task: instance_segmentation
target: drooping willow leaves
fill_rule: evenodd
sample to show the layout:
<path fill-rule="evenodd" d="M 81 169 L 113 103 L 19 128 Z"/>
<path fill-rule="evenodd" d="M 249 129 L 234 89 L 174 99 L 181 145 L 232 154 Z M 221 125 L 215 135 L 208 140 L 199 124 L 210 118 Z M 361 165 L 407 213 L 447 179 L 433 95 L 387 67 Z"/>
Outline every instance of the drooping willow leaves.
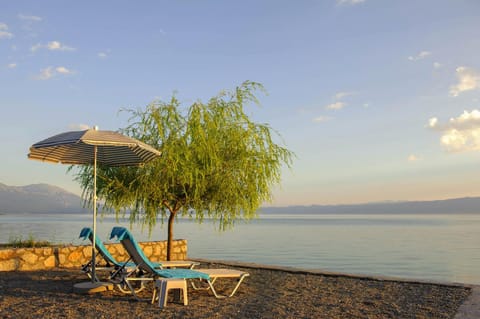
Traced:
<path fill-rule="evenodd" d="M 114 210 L 118 214 L 128 211 L 132 223 L 140 222 L 152 229 L 159 217 L 168 218 L 169 224 L 168 236 L 169 246 L 167 255 L 169 258 L 173 231 L 173 221 L 177 214 L 190 216 L 200 222 L 206 217 L 216 220 L 221 229 L 231 226 L 239 218 L 249 219 L 256 216 L 256 212 L 261 204 L 271 200 L 271 188 L 281 180 L 282 165 L 291 166 L 293 153 L 286 148 L 275 143 L 274 138 L 279 135 L 267 124 L 253 122 L 243 109 L 249 105 L 258 103 L 255 92 L 264 89 L 260 84 L 246 81 L 232 92 L 222 92 L 205 103 L 197 102 L 184 108 L 174 96 L 167 102 L 155 101 L 143 108 L 126 110 L 131 116 L 129 123 L 121 132 L 144 142 L 162 151 L 161 157 L 141 167 L 102 167 L 98 169 L 97 195 L 106 209 Z M 84 191 L 84 198 L 92 198 L 91 175 L 91 168 L 83 167 L 76 176 Z"/>

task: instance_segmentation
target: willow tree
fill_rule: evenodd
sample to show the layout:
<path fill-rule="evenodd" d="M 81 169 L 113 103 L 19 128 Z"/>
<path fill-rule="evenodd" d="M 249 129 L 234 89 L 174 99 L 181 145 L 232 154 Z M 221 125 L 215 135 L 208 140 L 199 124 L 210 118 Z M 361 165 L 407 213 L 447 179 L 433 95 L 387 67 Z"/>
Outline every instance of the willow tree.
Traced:
<path fill-rule="evenodd" d="M 256 216 L 256 211 L 262 203 L 271 200 L 271 187 L 280 182 L 282 165 L 290 166 L 293 154 L 287 149 L 279 145 L 274 141 L 277 135 L 268 124 L 256 123 L 249 118 L 244 109 L 248 104 L 259 103 L 254 93 L 263 89 L 259 83 L 245 82 L 231 92 L 223 92 L 212 98 L 207 103 L 197 102 L 184 108 L 174 96 L 168 102 L 156 101 L 142 109 L 127 110 L 131 116 L 127 127 L 120 131 L 125 134 L 138 139 L 162 151 L 160 158 L 142 167 L 124 167 L 116 168 L 102 167 L 98 168 L 97 196 L 104 204 L 104 208 L 115 211 L 117 215 L 129 211 L 131 223 L 140 222 L 152 229 L 158 219 L 168 218 L 168 237 L 167 260 L 171 259 L 174 220 L 177 215 L 187 215 L 200 222 L 206 217 L 213 218 L 222 229 L 232 225 L 237 218 L 250 219 Z M 91 177 L 90 168 L 84 167 L 75 177 L 83 186 L 84 198 L 92 198 Z"/>

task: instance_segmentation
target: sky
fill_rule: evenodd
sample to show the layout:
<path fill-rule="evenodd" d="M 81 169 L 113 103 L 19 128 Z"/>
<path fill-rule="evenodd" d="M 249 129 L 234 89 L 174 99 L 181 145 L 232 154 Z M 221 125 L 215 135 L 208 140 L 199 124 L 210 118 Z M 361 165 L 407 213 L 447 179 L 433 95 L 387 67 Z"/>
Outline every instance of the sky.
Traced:
<path fill-rule="evenodd" d="M 246 111 L 256 121 L 268 124 L 279 133 L 278 141 L 295 153 L 293 165 L 282 169 L 282 183 L 273 189 L 273 206 L 351 204 L 367 202 L 433 200 L 480 195 L 480 2 L 476 0 L 414 0 L 396 1 L 374 0 L 266 0 L 222 1 L 218 0 L 136 1 L 70 1 L 0 0 L 0 135 L 2 142 L 0 162 L 0 183 L 16 186 L 47 182 L 80 195 L 79 186 L 63 165 L 47 164 L 26 159 L 30 145 L 55 134 L 95 126 L 105 130 L 116 130 L 128 124 L 128 114 L 119 110 L 141 108 L 157 99 L 168 100 L 174 93 L 185 106 L 199 100 L 205 101 L 223 90 L 232 90 L 246 80 L 262 83 L 268 92 L 258 94 L 261 106 L 250 105 Z"/>

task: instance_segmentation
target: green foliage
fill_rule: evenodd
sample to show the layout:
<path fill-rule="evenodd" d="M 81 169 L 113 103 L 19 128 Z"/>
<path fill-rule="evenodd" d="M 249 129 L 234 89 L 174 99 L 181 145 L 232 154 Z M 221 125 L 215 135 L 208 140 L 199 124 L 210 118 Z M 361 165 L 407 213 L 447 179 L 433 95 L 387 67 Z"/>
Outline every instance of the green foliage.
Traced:
<path fill-rule="evenodd" d="M 221 228 L 232 225 L 237 218 L 249 219 L 255 216 L 257 209 L 263 202 L 271 200 L 271 187 L 280 182 L 282 164 L 290 166 L 293 154 L 287 149 L 276 144 L 273 139 L 273 131 L 268 124 L 255 123 L 243 111 L 247 103 L 258 103 L 254 91 L 264 89 L 260 84 L 246 81 L 233 92 L 223 92 L 206 103 L 196 102 L 187 108 L 183 108 L 174 96 L 167 102 L 155 101 L 143 109 L 125 110 L 131 114 L 129 126 L 122 130 L 124 134 L 138 139 L 162 151 L 162 157 L 141 167 L 102 167 L 98 168 L 97 194 L 104 204 L 104 209 L 112 209 L 118 212 L 130 211 L 130 219 L 131 223 L 140 221 L 151 228 L 156 223 L 157 217 L 171 217 L 177 214 L 188 215 L 200 222 L 207 216 L 219 222 Z M 77 175 L 77 180 L 83 185 L 84 197 L 92 199 L 92 167 L 82 167 Z"/>
<path fill-rule="evenodd" d="M 2 247 L 23 248 L 45 247 L 49 247 L 53 245 L 48 241 L 40 241 L 36 240 L 32 234 L 29 234 L 28 238 L 25 239 L 21 236 L 10 236 L 8 243 L 4 244 L 2 244 Z"/>

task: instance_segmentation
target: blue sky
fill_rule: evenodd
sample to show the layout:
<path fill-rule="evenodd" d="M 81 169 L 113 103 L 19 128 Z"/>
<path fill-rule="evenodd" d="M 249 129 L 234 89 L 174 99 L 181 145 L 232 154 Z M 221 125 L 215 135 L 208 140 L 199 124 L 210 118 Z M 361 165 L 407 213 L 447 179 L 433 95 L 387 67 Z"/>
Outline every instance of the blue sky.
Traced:
<path fill-rule="evenodd" d="M 282 184 L 274 190 L 274 205 L 346 204 L 393 200 L 427 200 L 480 195 L 480 36 L 480 2 L 475 0 L 387 1 L 374 0 L 250 1 L 2 1 L 0 15 L 0 135 L 3 141 L 0 171 L 0 182 L 10 185 L 49 183 L 79 194 L 79 187 L 66 172 L 66 167 L 26 160 L 29 145 L 54 134 L 96 124 L 102 129 L 115 130 L 126 125 L 128 116 L 119 109 L 143 107 L 156 98 L 167 99 L 175 92 L 180 100 L 187 105 L 197 100 L 205 100 L 223 90 L 232 89 L 246 80 L 263 83 L 269 95 L 259 94 L 261 108 L 253 106 L 247 110 L 255 120 L 268 123 L 280 133 L 287 147 L 296 153 L 293 168 L 284 170 Z"/>

